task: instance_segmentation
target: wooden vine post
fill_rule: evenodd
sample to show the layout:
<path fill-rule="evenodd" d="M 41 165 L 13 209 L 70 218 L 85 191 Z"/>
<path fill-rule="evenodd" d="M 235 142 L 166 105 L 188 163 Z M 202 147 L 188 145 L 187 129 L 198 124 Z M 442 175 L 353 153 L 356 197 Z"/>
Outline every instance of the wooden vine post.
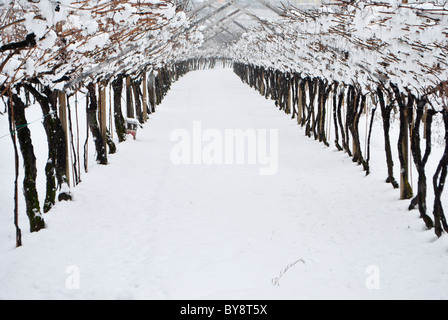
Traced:
<path fill-rule="evenodd" d="M 147 100 L 147 75 L 145 71 L 143 74 L 143 122 L 146 122 L 147 120 L 147 113 L 148 109 Z"/>
<path fill-rule="evenodd" d="M 127 119 L 131 119 L 135 118 L 134 108 L 133 104 L 132 89 L 131 80 L 130 76 L 127 76 L 126 79 L 126 99 L 127 107 L 126 105 L 127 113 Z"/>
<path fill-rule="evenodd" d="M 404 114 L 400 121 L 405 122 L 401 124 L 403 132 L 402 143 L 401 141 L 402 156 L 404 161 L 401 162 L 400 187 L 400 199 L 403 200 L 411 199 L 413 196 L 412 189 L 409 183 L 409 173 L 410 171 L 409 160 L 409 111 L 406 107 L 403 111 Z"/>
<path fill-rule="evenodd" d="M 287 114 L 291 114 L 292 106 L 292 90 L 291 79 L 288 79 L 287 88 L 287 95 L 286 100 L 287 98 L 286 105 L 286 112 Z"/>
<path fill-rule="evenodd" d="M 65 166 L 66 170 L 67 185 L 70 187 L 71 186 L 70 181 L 70 163 L 69 158 L 70 160 L 68 137 L 68 126 L 67 105 L 67 97 L 65 92 L 59 92 L 59 115 L 63 130 L 64 134 L 65 140 L 67 143 L 65 144 L 66 164 Z"/>
<path fill-rule="evenodd" d="M 102 81 L 99 86 L 99 110 L 100 128 L 104 143 L 104 147 L 106 151 L 106 155 L 107 153 L 107 142 L 106 144 L 107 138 L 107 103 L 106 93 L 107 83 L 104 81 Z"/>
<path fill-rule="evenodd" d="M 68 126 L 67 103 L 67 97 L 65 92 L 62 91 L 58 93 L 59 103 L 59 116 L 62 126 L 64 137 L 66 142 L 65 147 L 66 163 L 65 168 L 67 183 L 69 187 L 71 186 L 70 175 L 70 159 L 68 138 L 69 136 Z M 56 33 L 60 35 L 63 31 L 63 22 L 58 22 L 55 27 Z"/>
<path fill-rule="evenodd" d="M 299 88 L 298 89 L 298 102 L 297 109 L 298 107 L 297 114 L 297 119 L 298 125 L 301 125 L 303 120 L 303 102 L 302 98 L 303 90 L 301 89 L 299 84 L 298 83 Z"/>

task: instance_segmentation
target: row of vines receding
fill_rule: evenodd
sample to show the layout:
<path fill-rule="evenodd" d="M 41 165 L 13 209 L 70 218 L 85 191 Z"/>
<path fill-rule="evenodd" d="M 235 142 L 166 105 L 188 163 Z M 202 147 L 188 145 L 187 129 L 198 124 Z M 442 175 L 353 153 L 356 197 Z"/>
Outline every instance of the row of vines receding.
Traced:
<path fill-rule="evenodd" d="M 44 213 L 49 212 L 58 201 L 72 200 L 71 188 L 81 182 L 83 173 L 89 170 L 89 141 L 93 141 L 97 164 L 108 165 L 108 155 L 117 152 L 116 142 L 124 142 L 140 126 L 148 120 L 170 88 L 171 84 L 188 71 L 218 63 L 215 58 L 199 61 L 189 58 L 189 52 L 196 49 L 202 41 L 202 36 L 184 11 L 186 2 L 163 0 L 158 1 L 144 0 L 135 1 L 127 0 L 110 1 L 96 0 L 47 0 L 33 1 L 20 0 L 0 3 L 0 94 L 4 104 L 1 115 L 8 118 L 9 128 L 1 138 L 10 137 L 14 147 L 15 169 L 14 196 L 14 222 L 16 230 L 16 245 L 21 246 L 22 238 L 18 218 L 19 199 L 23 198 L 31 232 L 37 232 L 45 227 Z M 48 156 L 44 170 L 38 168 L 35 150 L 43 144 L 33 139 L 31 123 L 42 121 L 47 141 Z M 45 176 L 46 185 L 44 203 L 40 203 L 36 176 L 42 172 Z M 41 118 L 36 120 L 27 118 L 29 107 L 41 108 Z M 23 187 L 17 179 L 23 174 Z M 80 133 L 80 127 L 87 128 L 86 132 Z M 18 194 L 21 188 L 24 195 Z"/>
<path fill-rule="evenodd" d="M 335 147 L 340 151 L 344 151 L 369 174 L 371 170 L 371 148 L 372 132 L 375 119 L 381 119 L 385 146 L 384 157 L 387 168 L 387 183 L 400 190 L 401 199 L 411 199 L 409 210 L 418 209 L 427 229 L 434 229 L 438 237 L 448 230 L 442 202 L 442 196 L 448 170 L 448 104 L 448 5 L 444 3 L 405 4 L 397 1 L 385 2 L 370 0 L 348 2 L 336 1 L 313 10 L 301 10 L 297 8 L 284 8 L 284 22 L 266 23 L 245 34 L 239 42 L 229 50 L 229 54 L 235 61 L 234 70 L 244 82 L 255 88 L 263 95 L 276 101 L 277 106 L 295 119 L 305 129 L 305 134 L 329 146 L 329 136 L 333 136 Z M 433 118 L 443 119 L 437 129 L 445 135 L 444 151 L 436 167 L 427 168 L 433 146 L 432 135 L 434 129 Z M 399 123 L 398 141 L 393 141 L 390 134 L 391 124 L 396 116 Z M 361 117 L 368 119 L 365 143 L 361 141 L 360 124 Z M 427 202 L 429 190 L 428 174 L 432 179 L 432 189 L 434 200 L 431 213 Z M 411 184 L 411 165 L 415 166 L 418 176 L 417 186 L 414 191 Z M 394 149 L 398 155 L 400 173 L 398 178 L 394 176 Z"/>

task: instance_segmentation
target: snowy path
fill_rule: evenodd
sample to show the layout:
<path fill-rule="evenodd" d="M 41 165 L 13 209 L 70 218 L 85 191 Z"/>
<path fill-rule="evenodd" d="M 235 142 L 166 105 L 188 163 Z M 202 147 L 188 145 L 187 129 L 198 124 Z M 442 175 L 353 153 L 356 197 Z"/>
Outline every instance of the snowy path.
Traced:
<path fill-rule="evenodd" d="M 25 246 L 17 250 L 11 248 L 1 253 L 0 276 L 0 298 L 28 298 L 193 299 L 228 299 L 399 298 L 448 298 L 448 243 L 446 237 L 434 242 L 433 232 L 425 232 L 416 212 L 406 212 L 407 202 L 398 202 L 396 193 L 384 183 L 381 174 L 365 178 L 361 168 L 354 165 L 348 157 L 305 137 L 295 122 L 274 108 L 273 104 L 245 85 L 229 70 L 191 72 L 175 84 L 158 111 L 138 134 L 138 139 L 120 145 L 118 154 L 111 157 L 109 167 L 94 166 L 74 191 L 75 201 L 58 205 L 47 217 L 48 228 L 39 234 L 26 235 Z M 193 121 L 201 121 L 202 129 L 279 129 L 279 159 L 278 174 L 271 176 L 260 176 L 257 165 L 173 165 L 169 156 L 174 143 L 169 140 L 173 130 L 181 128 L 193 131 Z M 65 284 L 79 270 L 79 290 L 70 290 Z M 366 282 L 380 285 L 379 290 L 368 290 Z"/>

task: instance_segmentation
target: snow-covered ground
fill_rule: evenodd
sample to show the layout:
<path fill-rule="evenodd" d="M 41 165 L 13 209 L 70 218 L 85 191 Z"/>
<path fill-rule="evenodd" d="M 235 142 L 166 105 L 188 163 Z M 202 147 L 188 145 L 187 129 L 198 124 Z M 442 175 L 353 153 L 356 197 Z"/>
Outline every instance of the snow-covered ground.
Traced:
<path fill-rule="evenodd" d="M 305 137 L 300 127 L 256 92 L 244 84 L 229 70 L 192 72 L 174 84 L 166 99 L 134 141 L 130 140 L 119 145 L 118 153 L 110 157 L 109 166 L 99 166 L 90 160 L 89 173 L 82 176 L 83 182 L 73 190 L 74 202 L 58 204 L 46 217 L 47 228 L 36 234 L 28 233 L 26 215 L 20 215 L 24 246 L 15 250 L 12 217 L 13 162 L 10 139 L 0 139 L 0 203 L 0 299 L 23 298 L 30 299 L 242 299 L 448 299 L 448 237 L 437 239 L 432 231 L 426 231 L 417 211 L 407 212 L 408 201 L 398 201 L 398 192 L 384 182 L 386 175 L 383 167 L 381 132 L 377 127 L 372 152 L 372 174 L 366 178 L 361 168 L 353 164 L 348 156 Z M 203 132 L 224 133 L 226 129 L 254 130 L 258 133 L 278 129 L 278 171 L 273 175 L 260 175 L 260 164 L 174 165 L 171 152 L 177 144 L 169 139 L 182 128 L 193 134 L 199 122 Z M 33 130 L 33 140 L 45 142 L 44 130 L 38 125 Z M 45 165 L 46 149 L 37 148 L 40 169 Z M 40 116 L 38 108 L 31 108 L 27 114 L 30 120 Z M 6 128 L 5 117 L 0 117 L 0 128 Z M 38 181 L 42 198 L 44 181 Z"/>

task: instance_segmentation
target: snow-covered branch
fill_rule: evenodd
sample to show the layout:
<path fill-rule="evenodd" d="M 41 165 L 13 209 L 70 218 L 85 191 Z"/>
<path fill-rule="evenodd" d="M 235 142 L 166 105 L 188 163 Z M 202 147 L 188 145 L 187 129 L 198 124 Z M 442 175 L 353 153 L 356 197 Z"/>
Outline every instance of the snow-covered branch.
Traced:
<path fill-rule="evenodd" d="M 392 83 L 398 85 L 401 91 L 411 90 L 415 95 L 423 95 L 430 92 L 430 88 L 436 87 L 448 79 L 448 6 L 444 4 L 402 4 L 396 1 L 386 3 L 373 0 L 366 1 L 346 2 L 337 0 L 318 9 L 304 11 L 293 7 L 284 10 L 285 22 L 273 24 L 275 33 L 269 28 L 259 27 L 245 34 L 242 38 L 229 52 L 236 61 L 281 70 L 298 72 L 308 76 L 321 78 L 350 84 L 355 82 L 365 91 L 374 85 Z"/>
<path fill-rule="evenodd" d="M 68 88 L 70 83 L 88 82 L 88 79 L 102 78 L 122 68 L 137 70 L 144 64 L 160 64 L 161 60 L 168 60 L 179 52 L 183 52 L 188 48 L 197 44 L 197 38 L 191 35 L 196 32 L 195 28 L 187 33 L 189 22 L 184 12 L 179 10 L 171 0 L 145 0 L 141 1 L 123 0 L 116 1 L 64 0 L 59 1 L 43 0 L 36 2 L 17 0 L 10 3 L 1 9 L 0 17 L 2 24 L 0 31 L 0 85 L 5 88 L 33 78 L 44 84 L 60 90 Z"/>

